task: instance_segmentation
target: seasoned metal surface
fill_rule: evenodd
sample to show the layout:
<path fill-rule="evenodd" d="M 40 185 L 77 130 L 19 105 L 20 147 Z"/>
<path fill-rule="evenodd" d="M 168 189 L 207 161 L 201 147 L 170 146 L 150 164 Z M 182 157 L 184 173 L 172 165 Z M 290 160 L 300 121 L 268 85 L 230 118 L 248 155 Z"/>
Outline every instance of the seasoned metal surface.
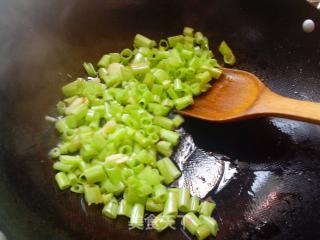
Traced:
<path fill-rule="evenodd" d="M 0 221 L 0 229 L 9 240 L 78 239 L 189 239 L 179 225 L 177 231 L 166 231 L 160 234 L 150 231 L 141 232 L 128 229 L 126 219 L 112 221 L 100 216 L 100 207 L 88 207 L 80 197 L 68 192 L 60 192 L 56 187 L 53 180 L 52 162 L 47 158 L 47 152 L 58 140 L 52 127 L 44 121 L 44 115 L 54 115 L 54 105 L 61 96 L 60 87 L 72 78 L 83 74 L 81 67 L 83 61 L 96 61 L 104 52 L 117 51 L 130 45 L 135 33 L 140 32 L 156 39 L 180 32 L 184 25 L 193 26 L 208 35 L 212 47 L 225 38 L 233 48 L 238 58 L 238 68 L 253 72 L 263 80 L 274 91 L 284 95 L 300 99 L 320 101 L 320 16 L 316 9 L 303 0 L 232 0 L 198 1 L 194 0 L 132 1 L 100 0 L 82 1 L 2 0 L 0 4 Z M 176 184 L 192 186 L 192 193 L 216 199 L 218 207 L 215 215 L 220 225 L 219 239 L 318 239 L 320 235 L 320 208 L 318 202 L 320 195 L 320 126 L 279 119 L 264 119 L 228 124 L 214 124 L 187 118 L 183 131 L 185 136 L 175 155 L 175 159 L 183 170 L 183 177 Z M 301 25 L 306 18 L 314 19 L 316 30 L 310 34 L 303 33 Z"/>

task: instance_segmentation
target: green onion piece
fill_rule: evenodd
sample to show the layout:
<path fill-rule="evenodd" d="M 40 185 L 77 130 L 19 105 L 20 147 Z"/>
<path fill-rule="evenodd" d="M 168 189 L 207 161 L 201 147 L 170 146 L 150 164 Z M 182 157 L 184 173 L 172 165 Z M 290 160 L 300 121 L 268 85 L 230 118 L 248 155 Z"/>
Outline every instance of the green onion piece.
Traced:
<path fill-rule="evenodd" d="M 174 127 L 176 128 L 180 127 L 183 122 L 184 122 L 184 118 L 180 115 L 177 115 L 172 119 Z"/>
<path fill-rule="evenodd" d="M 151 71 L 154 77 L 156 78 L 157 82 L 157 83 L 162 84 L 165 80 L 169 80 L 170 78 L 169 74 L 164 70 L 159 68 L 153 68 Z"/>
<path fill-rule="evenodd" d="M 180 135 L 176 132 L 169 130 L 165 129 L 161 129 L 160 132 L 160 137 L 161 139 L 169 142 L 174 146 L 178 143 L 179 137 Z"/>
<path fill-rule="evenodd" d="M 121 171 L 122 171 L 121 167 L 117 166 L 111 166 L 113 167 L 105 166 L 104 170 L 105 170 L 108 176 L 114 185 L 120 182 L 121 180 Z M 106 160 L 107 164 L 108 162 L 108 161 L 113 164 L 115 163 L 112 160 L 107 160 L 107 159 L 111 159 L 111 157 L 118 157 L 116 156 L 120 155 L 121 159 L 125 158 L 125 156 L 122 157 L 122 154 L 115 154 L 117 155 L 112 155 L 106 158 Z M 122 161 L 116 160 L 115 162 L 120 161 L 118 162 L 122 163 L 127 161 Z"/>
<path fill-rule="evenodd" d="M 168 42 L 170 47 L 174 47 L 179 43 L 183 43 L 184 41 L 184 36 L 182 35 L 176 35 L 178 36 L 174 36 L 168 37 Z"/>
<path fill-rule="evenodd" d="M 227 64 L 232 66 L 233 65 L 236 63 L 236 59 L 231 49 L 225 41 L 222 41 L 218 48 L 219 52 L 223 55 L 224 62 Z"/>
<path fill-rule="evenodd" d="M 88 204 L 89 205 L 94 204 L 98 204 L 103 202 L 103 201 L 99 186 L 97 185 L 89 185 L 85 184 L 84 187 L 84 193 L 85 199 Z"/>
<path fill-rule="evenodd" d="M 126 217 L 130 218 L 132 210 L 132 204 L 127 202 L 125 199 L 122 199 L 120 202 L 118 210 L 118 215 L 123 216 L 128 216 Z"/>
<path fill-rule="evenodd" d="M 70 165 L 60 162 L 56 162 L 53 164 L 53 168 L 56 170 L 64 172 L 70 172 L 74 170 L 74 166 Z"/>
<path fill-rule="evenodd" d="M 83 78 L 77 78 L 76 80 L 62 87 L 62 91 L 65 96 L 70 97 L 68 96 L 73 96 L 81 94 L 82 91 L 84 87 L 85 81 Z"/>
<path fill-rule="evenodd" d="M 56 148 L 51 149 L 49 152 L 49 156 L 53 158 L 58 158 L 59 157 L 61 153 L 59 148 L 56 147 Z"/>
<path fill-rule="evenodd" d="M 169 109 L 173 108 L 174 104 L 174 103 L 171 99 L 167 98 L 163 100 L 161 104 L 164 106 L 169 108 Z"/>
<path fill-rule="evenodd" d="M 211 216 L 214 209 L 215 209 L 216 205 L 216 203 L 215 202 L 203 201 L 200 205 L 199 215 L 200 214 L 206 216 Z"/>
<path fill-rule="evenodd" d="M 189 36 L 192 37 L 193 35 L 194 29 L 190 27 L 186 27 L 183 29 L 183 33 L 185 36 Z"/>
<path fill-rule="evenodd" d="M 102 194 L 103 204 L 105 204 L 105 205 L 111 201 L 112 200 L 114 200 L 114 195 L 111 193 L 104 194 L 106 193 Z"/>
<path fill-rule="evenodd" d="M 216 236 L 218 231 L 218 224 L 216 220 L 215 219 L 208 216 L 200 215 L 199 218 L 200 221 L 209 227 L 210 231 L 213 236 Z"/>
<path fill-rule="evenodd" d="M 159 49 L 162 50 L 167 50 L 169 48 L 169 44 L 167 40 L 163 39 L 162 38 L 159 42 Z"/>
<path fill-rule="evenodd" d="M 70 187 L 70 181 L 66 174 L 62 172 L 60 172 L 55 175 L 55 179 L 58 185 L 61 190 L 64 190 Z"/>
<path fill-rule="evenodd" d="M 77 174 L 72 173 L 68 173 L 67 176 L 69 180 L 70 185 L 73 186 L 77 184 L 78 183 L 78 179 L 76 175 Z"/>
<path fill-rule="evenodd" d="M 174 80 L 174 90 L 177 91 L 181 91 L 182 89 L 182 83 L 181 79 L 178 78 Z"/>
<path fill-rule="evenodd" d="M 200 201 L 199 197 L 195 196 L 192 196 L 190 200 L 190 207 L 189 211 L 192 212 L 198 212 L 200 207 Z"/>
<path fill-rule="evenodd" d="M 168 96 L 173 100 L 177 99 L 178 97 L 177 93 L 175 92 L 173 88 L 168 88 L 167 91 Z"/>
<path fill-rule="evenodd" d="M 209 237 L 211 232 L 209 227 L 205 224 L 201 224 L 196 230 L 195 234 L 198 240 L 202 240 L 208 237 Z"/>
<path fill-rule="evenodd" d="M 157 169 L 154 169 L 149 166 L 147 166 L 138 174 L 138 178 L 147 182 L 148 182 L 149 185 L 155 186 L 160 184 L 161 178 L 161 177 Z"/>
<path fill-rule="evenodd" d="M 98 165 L 91 167 L 84 170 L 82 177 L 81 175 L 82 180 L 87 182 L 89 183 L 93 183 L 102 181 L 106 179 L 107 177 L 107 176 L 102 165 Z"/>
<path fill-rule="evenodd" d="M 135 38 L 134 39 L 134 47 L 138 48 L 140 47 L 144 47 L 151 48 L 155 46 L 156 45 L 155 41 L 152 40 L 140 34 L 136 34 Z"/>
<path fill-rule="evenodd" d="M 116 199 L 115 199 L 113 200 L 112 200 L 108 203 L 106 204 L 102 210 L 102 214 L 111 219 L 115 219 L 117 218 L 118 208 L 119 210 L 119 205 Z"/>
<path fill-rule="evenodd" d="M 158 232 L 162 232 L 164 230 L 168 227 L 173 227 L 175 220 L 173 216 L 171 215 L 166 215 L 161 213 L 161 214 L 158 215 L 153 219 L 152 224 L 153 229 L 154 229 Z"/>
<path fill-rule="evenodd" d="M 106 54 L 107 55 L 103 55 L 100 60 L 99 60 L 97 64 L 99 66 L 97 67 L 103 68 L 107 68 L 109 66 L 111 59 L 110 55 Z"/>
<path fill-rule="evenodd" d="M 179 211 L 184 212 L 188 212 L 190 208 L 190 190 L 187 188 L 181 188 L 179 192 L 179 200 L 178 205 Z"/>
<path fill-rule="evenodd" d="M 132 228 L 134 228 L 143 229 L 144 220 L 143 222 L 144 216 L 144 205 L 140 203 L 137 203 L 133 205 L 131 214 L 130 219 L 130 223 L 129 223 Z"/>
<path fill-rule="evenodd" d="M 77 184 L 73 186 L 69 189 L 72 191 L 72 192 L 82 194 L 84 193 L 84 188 L 82 184 Z"/>
<path fill-rule="evenodd" d="M 201 44 L 201 42 L 202 42 L 204 37 L 202 33 L 201 32 L 197 32 L 194 34 L 195 40 L 195 41 L 197 44 Z"/>
<path fill-rule="evenodd" d="M 178 193 L 173 191 L 169 191 L 168 193 L 168 197 L 164 205 L 163 215 L 171 215 L 176 216 L 178 212 L 178 203 L 179 197 Z"/>
<path fill-rule="evenodd" d="M 150 68 L 148 64 L 146 63 L 139 63 L 137 64 L 131 64 L 130 67 L 134 75 L 141 74 L 145 74 L 149 72 L 150 70 Z"/>
<path fill-rule="evenodd" d="M 82 158 L 79 156 L 62 155 L 60 155 L 59 159 L 62 163 L 78 167 L 82 161 Z"/>
<path fill-rule="evenodd" d="M 168 192 L 167 188 L 163 185 L 161 184 L 157 184 L 159 185 L 154 186 L 153 193 L 153 200 L 159 203 L 162 203 L 166 201 L 167 199 Z"/>
<path fill-rule="evenodd" d="M 161 127 L 166 129 L 171 130 L 173 129 L 173 126 L 174 124 L 172 120 L 168 118 L 160 116 L 155 116 L 153 119 L 153 124 L 154 124 Z"/>
<path fill-rule="evenodd" d="M 163 203 L 159 203 L 157 202 L 152 198 L 148 198 L 146 202 L 146 210 L 152 212 L 162 212 L 164 208 L 164 204 Z"/>
<path fill-rule="evenodd" d="M 223 71 L 221 69 L 214 67 L 206 69 L 210 72 L 211 77 L 215 79 L 219 79 Z"/>
<path fill-rule="evenodd" d="M 171 183 L 181 175 L 181 173 L 175 165 L 170 159 L 166 157 L 160 160 L 156 163 L 156 165 L 164 179 L 163 179 L 166 184 L 170 184 Z"/>
<path fill-rule="evenodd" d="M 131 59 L 133 55 L 132 51 L 128 48 L 126 48 L 122 50 L 120 54 L 121 56 L 122 63 L 126 63 Z"/>
<path fill-rule="evenodd" d="M 110 63 L 119 63 L 121 59 L 121 55 L 118 53 L 111 53 L 109 54 L 110 56 Z"/>
<path fill-rule="evenodd" d="M 201 222 L 194 213 L 191 212 L 187 214 L 182 218 L 181 224 L 193 235 L 195 235 L 197 229 L 201 224 Z"/>
<path fill-rule="evenodd" d="M 207 83 L 212 79 L 209 71 L 205 71 L 201 73 L 199 73 L 196 75 L 196 79 L 202 84 L 206 84 Z"/>
<path fill-rule="evenodd" d="M 193 99 L 191 95 L 187 95 L 187 96 L 180 98 L 179 98 L 174 101 L 175 103 L 176 108 L 179 110 L 181 110 L 194 103 Z"/>
<path fill-rule="evenodd" d="M 95 70 L 93 65 L 91 64 L 93 63 L 88 63 L 84 62 L 83 65 L 84 68 L 89 76 L 94 77 L 98 74 L 97 73 Z"/>
<path fill-rule="evenodd" d="M 116 183 L 112 183 L 108 178 L 101 183 L 101 190 L 106 191 L 108 193 L 112 193 L 117 196 L 121 194 L 124 191 L 125 187 L 124 183 L 120 181 Z"/>
<path fill-rule="evenodd" d="M 164 141 L 159 141 L 156 145 L 156 147 L 157 151 L 163 155 L 168 157 L 171 156 L 172 152 L 172 147 L 170 142 Z"/>

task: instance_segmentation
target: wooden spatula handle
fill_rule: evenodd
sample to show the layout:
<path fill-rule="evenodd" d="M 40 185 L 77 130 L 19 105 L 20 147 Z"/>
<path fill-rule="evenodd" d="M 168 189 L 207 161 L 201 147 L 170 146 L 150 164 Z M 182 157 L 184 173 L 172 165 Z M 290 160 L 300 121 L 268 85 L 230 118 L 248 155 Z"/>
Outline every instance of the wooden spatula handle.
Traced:
<path fill-rule="evenodd" d="M 313 123 L 320 124 L 320 103 L 313 102 L 307 101 L 303 101 L 289 98 L 281 96 L 273 92 L 266 87 L 259 97 L 254 107 L 249 111 L 253 115 L 266 116 L 281 117 L 290 119 L 303 121 Z"/>

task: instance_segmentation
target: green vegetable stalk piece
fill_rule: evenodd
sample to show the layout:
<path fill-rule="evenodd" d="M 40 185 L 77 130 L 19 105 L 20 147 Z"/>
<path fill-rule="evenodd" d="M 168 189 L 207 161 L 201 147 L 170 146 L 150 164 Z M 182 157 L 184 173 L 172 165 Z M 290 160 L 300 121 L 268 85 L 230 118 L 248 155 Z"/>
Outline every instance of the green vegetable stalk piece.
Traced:
<path fill-rule="evenodd" d="M 160 141 L 156 144 L 156 148 L 158 152 L 165 156 L 169 157 L 172 153 L 172 147 L 170 142 L 164 141 Z"/>
<path fill-rule="evenodd" d="M 168 193 L 168 197 L 166 202 L 164 206 L 163 214 L 166 215 L 171 215 L 176 216 L 178 212 L 178 203 L 179 197 L 178 193 L 173 191 L 169 191 Z"/>
<path fill-rule="evenodd" d="M 122 199 L 120 202 L 118 210 L 118 215 L 125 216 L 129 218 L 130 218 L 132 211 L 132 204 L 127 202 L 125 199 Z"/>
<path fill-rule="evenodd" d="M 207 216 L 211 216 L 214 209 L 215 209 L 216 205 L 216 203 L 214 202 L 203 201 L 200 205 L 200 207 L 199 214 Z"/>
<path fill-rule="evenodd" d="M 70 181 L 66 174 L 62 172 L 60 172 L 55 175 L 55 177 L 56 181 L 60 189 L 62 190 L 66 189 L 70 187 Z"/>
<path fill-rule="evenodd" d="M 195 235 L 198 228 L 202 223 L 201 222 L 194 213 L 190 212 L 183 216 L 181 224 L 193 235 Z"/>
<path fill-rule="evenodd" d="M 179 211 L 184 212 L 188 212 L 190 208 L 190 192 L 188 188 L 181 188 L 179 192 L 179 201 L 178 205 Z"/>
<path fill-rule="evenodd" d="M 217 235 L 218 229 L 218 225 L 216 220 L 215 219 L 208 216 L 200 215 L 199 218 L 200 221 L 204 224 L 208 226 L 212 235 L 215 236 Z"/>
<path fill-rule="evenodd" d="M 79 184 L 77 184 L 73 186 L 69 189 L 72 191 L 72 192 L 82 194 L 84 193 L 84 189 L 83 185 Z"/>
<path fill-rule="evenodd" d="M 93 65 L 91 64 L 93 63 L 88 63 L 84 62 L 83 65 L 84 68 L 89 76 L 94 77 L 98 74 L 96 72 Z"/>
<path fill-rule="evenodd" d="M 81 175 L 82 180 L 87 182 L 90 183 L 100 182 L 106 179 L 107 177 L 107 176 L 102 165 L 97 165 L 92 167 L 91 167 L 84 170 L 82 177 Z"/>
<path fill-rule="evenodd" d="M 198 240 L 202 240 L 210 236 L 210 232 L 211 234 L 209 226 L 205 224 L 201 224 L 196 230 L 195 234 Z"/>
<path fill-rule="evenodd" d="M 200 207 L 199 202 L 200 204 L 200 200 L 199 197 L 195 196 L 192 196 L 190 200 L 190 207 L 189 211 L 192 212 L 198 212 Z"/>
<path fill-rule="evenodd" d="M 180 115 L 177 115 L 172 119 L 174 127 L 176 128 L 180 127 L 183 122 L 184 122 L 184 118 Z"/>
<path fill-rule="evenodd" d="M 161 232 L 167 228 L 169 227 L 173 227 L 175 220 L 173 216 L 171 215 L 167 215 L 160 213 L 162 214 L 157 215 L 152 222 L 152 226 L 157 232 Z"/>
<path fill-rule="evenodd" d="M 149 198 L 148 198 L 146 202 L 146 210 L 152 212 L 162 212 L 164 208 L 164 204 L 161 202 L 157 202 L 157 199 Z"/>
<path fill-rule="evenodd" d="M 130 219 L 130 226 L 134 228 L 143 229 L 144 221 L 144 205 L 140 203 L 137 203 L 133 205 L 131 214 Z"/>
<path fill-rule="evenodd" d="M 156 163 L 156 165 L 157 167 L 164 180 L 165 184 L 169 184 L 171 183 L 181 175 L 181 173 L 172 161 L 168 158 L 164 158 L 160 160 Z"/>
<path fill-rule="evenodd" d="M 111 200 L 110 202 L 106 204 L 102 210 L 102 214 L 111 219 L 115 219 L 117 218 L 118 208 L 119 210 L 119 205 L 116 199 Z"/>
<path fill-rule="evenodd" d="M 151 48 L 155 46 L 155 41 L 152 40 L 140 34 L 137 34 L 134 39 L 134 47 L 138 48 L 139 47 L 144 47 Z"/>
<path fill-rule="evenodd" d="M 219 52 L 223 55 L 224 62 L 227 64 L 232 66 L 233 65 L 236 63 L 236 59 L 231 49 L 225 41 L 222 41 L 218 48 Z"/>
<path fill-rule="evenodd" d="M 103 201 L 100 189 L 98 185 L 84 185 L 84 193 L 85 199 L 88 204 L 89 205 L 94 204 L 98 204 L 103 202 Z"/>

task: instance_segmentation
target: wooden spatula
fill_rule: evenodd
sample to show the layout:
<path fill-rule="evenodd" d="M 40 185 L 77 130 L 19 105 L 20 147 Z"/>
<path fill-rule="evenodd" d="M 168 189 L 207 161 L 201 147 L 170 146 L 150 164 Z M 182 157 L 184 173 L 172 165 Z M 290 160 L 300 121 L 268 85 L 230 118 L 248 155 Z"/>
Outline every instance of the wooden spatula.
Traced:
<path fill-rule="evenodd" d="M 219 122 L 226 121 L 233 121 L 261 117 L 271 116 L 298 120 L 320 124 L 320 103 L 305 101 L 301 101 L 281 96 L 273 92 L 268 88 L 254 75 L 248 72 L 239 70 L 226 68 L 218 81 L 214 83 L 212 88 L 207 92 L 195 98 L 195 104 L 180 112 L 181 114 L 206 120 Z"/>

